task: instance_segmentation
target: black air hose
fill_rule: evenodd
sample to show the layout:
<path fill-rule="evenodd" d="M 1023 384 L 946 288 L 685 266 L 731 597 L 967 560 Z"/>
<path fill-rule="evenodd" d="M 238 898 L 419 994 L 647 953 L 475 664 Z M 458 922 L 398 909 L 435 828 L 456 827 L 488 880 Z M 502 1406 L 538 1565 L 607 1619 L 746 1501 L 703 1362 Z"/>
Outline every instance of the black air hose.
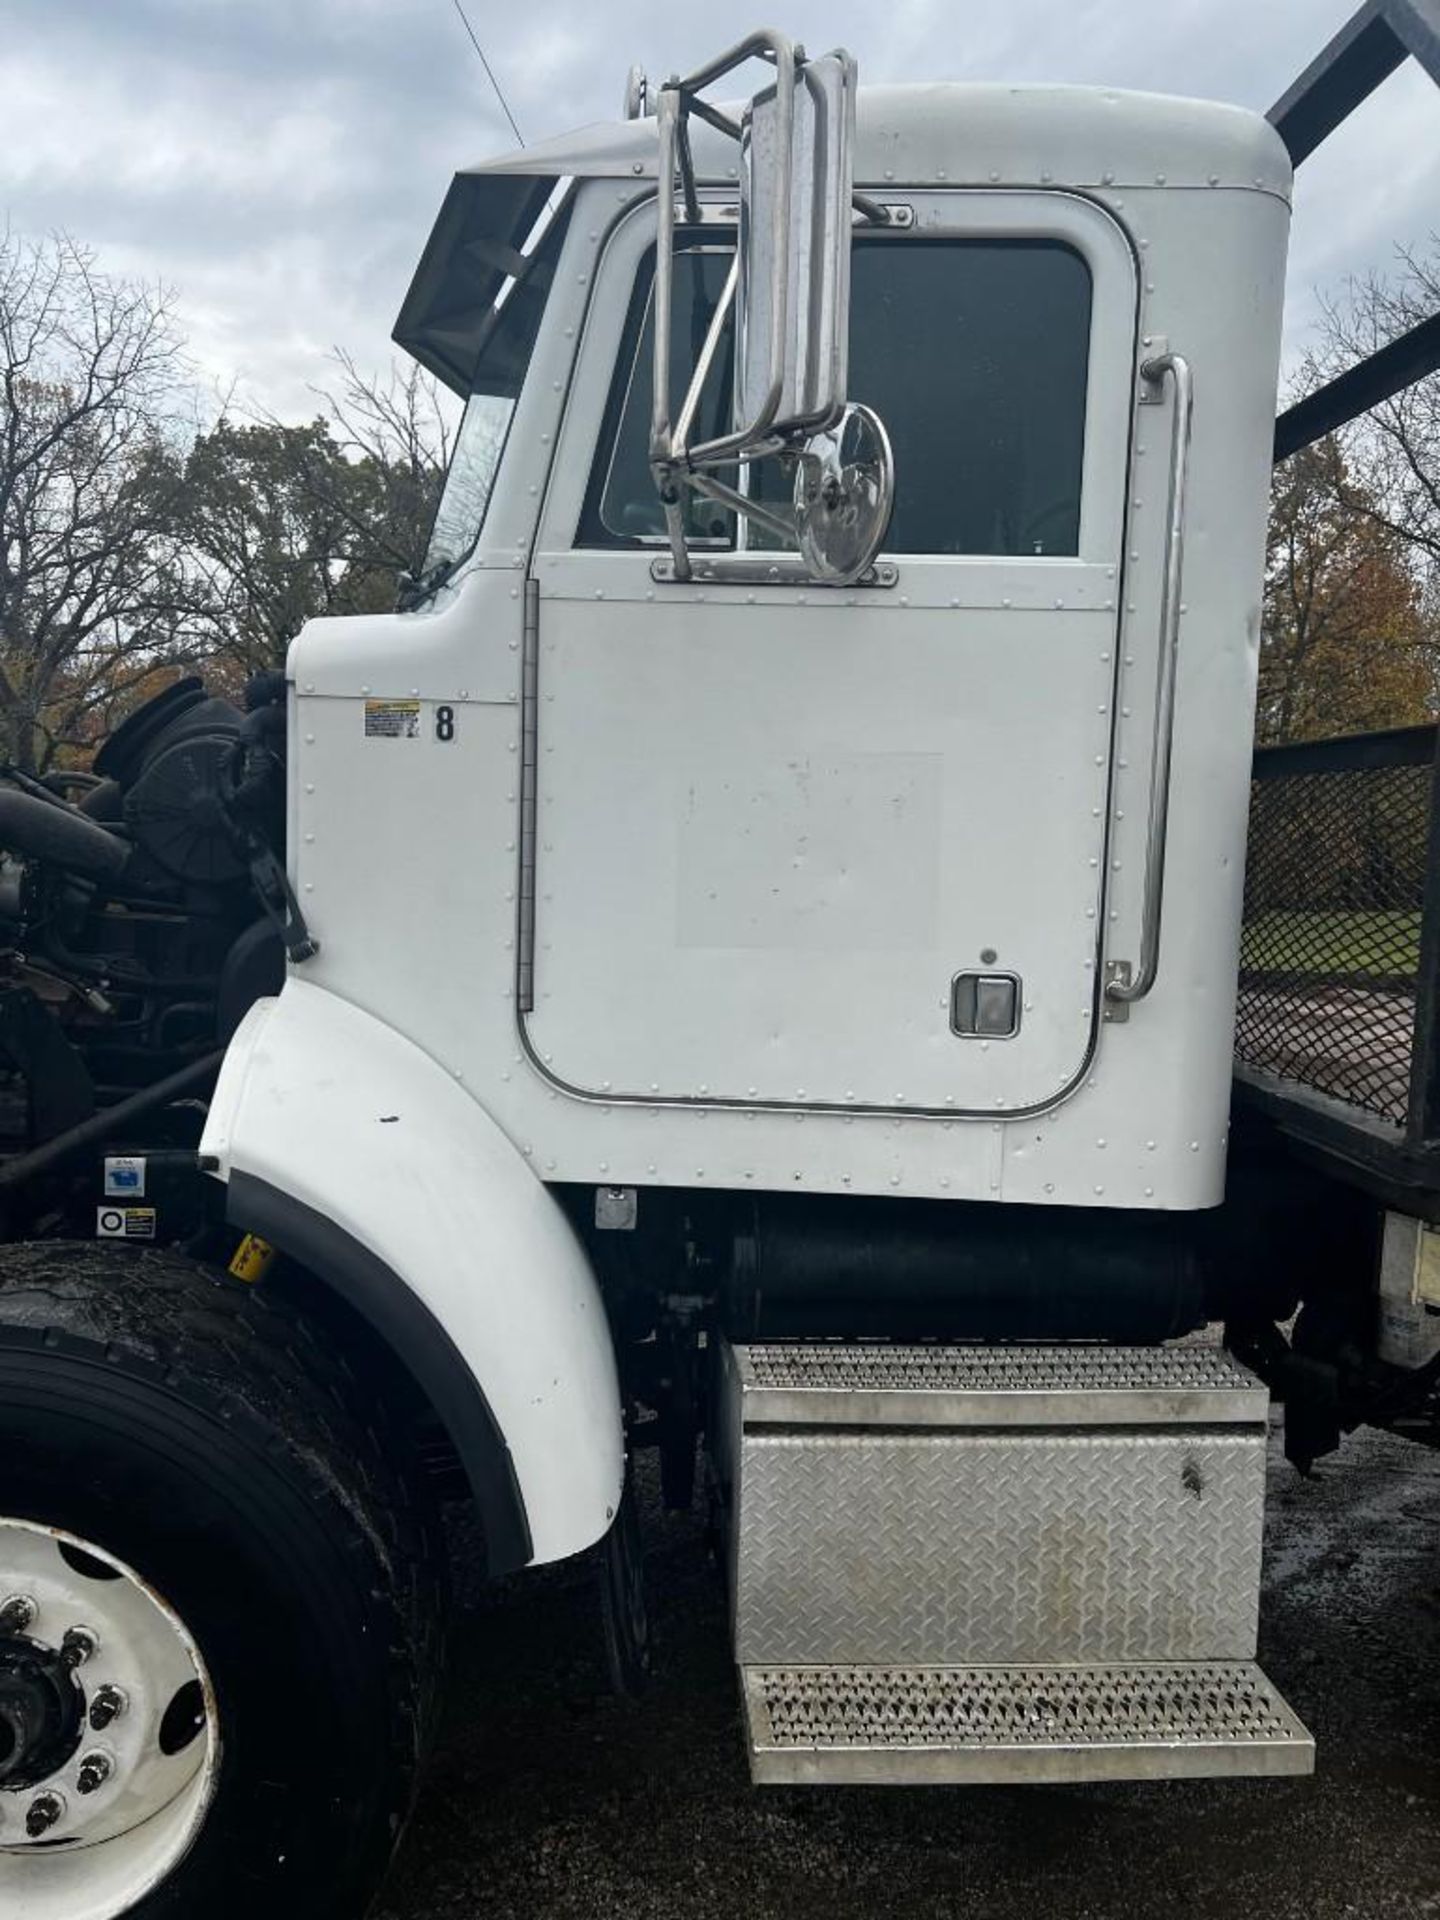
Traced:
<path fill-rule="evenodd" d="M 64 804 L 45 801 L 11 788 L 0 787 L 0 847 L 97 880 L 112 880 L 120 876 L 130 857 L 131 847 L 124 839 Z"/>
<path fill-rule="evenodd" d="M 0 1194 L 12 1191 L 31 1179 L 62 1164 L 78 1154 L 124 1135 L 124 1129 L 156 1109 L 205 1090 L 217 1074 L 226 1054 L 223 1046 L 192 1062 L 158 1082 L 98 1112 L 41 1145 L 0 1164 Z"/>

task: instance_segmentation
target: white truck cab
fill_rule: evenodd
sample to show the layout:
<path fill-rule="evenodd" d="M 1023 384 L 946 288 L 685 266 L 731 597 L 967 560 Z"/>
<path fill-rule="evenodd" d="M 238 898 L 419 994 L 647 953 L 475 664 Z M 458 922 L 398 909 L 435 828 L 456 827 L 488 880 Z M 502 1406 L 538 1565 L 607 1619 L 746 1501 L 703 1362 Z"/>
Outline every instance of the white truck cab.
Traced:
<path fill-rule="evenodd" d="M 642 117 L 458 175 L 401 317 L 399 339 L 456 386 L 474 385 L 437 537 L 446 580 L 411 613 L 312 626 L 293 648 L 295 876 L 320 952 L 303 977 L 383 1020 L 460 1078 L 546 1179 L 1167 1209 L 1212 1205 L 1221 1193 L 1265 504 L 1288 215 L 1289 158 L 1266 123 L 1237 109 L 1075 89 L 926 85 L 859 94 L 854 182 L 888 212 L 884 226 L 856 223 L 851 264 L 850 390 L 883 420 L 894 450 L 895 506 L 873 567 L 845 586 L 818 580 L 701 495 L 689 497 L 692 578 L 676 580 L 648 459 L 657 122 Z M 735 245 L 737 146 L 702 125 L 694 136 L 698 222 L 678 232 L 671 360 L 705 336 Z M 1143 1001 L 1106 996 L 1141 960 L 1164 882 L 1163 948 Z M 702 418 L 728 415 L 729 329 L 699 395 Z M 1152 791 L 1169 770 L 1168 837 L 1147 857 Z M 471 823 L 466 860 L 425 828 L 437 813 Z M 1182 409 L 1173 375 L 1141 369 L 1182 354 L 1197 398 Z M 1166 576 L 1183 542 L 1184 602 L 1167 632 Z M 1179 450 L 1185 516 L 1173 526 L 1168 495 Z M 1156 699 L 1173 644 L 1175 687 Z"/>
<path fill-rule="evenodd" d="M 661 91 L 657 109 L 458 175 L 406 301 L 397 336 L 467 403 L 430 566 L 401 614 L 312 624 L 290 651 L 292 884 L 317 950 L 233 1042 L 204 1140 L 238 1221 L 287 1247 L 316 1219 L 376 1256 L 447 1331 L 505 1439 L 517 1516 L 494 1535 L 524 1561 L 577 1552 L 607 1532 L 622 1498 L 622 1419 L 610 1325 L 635 1289 L 658 1288 L 661 1321 L 699 1324 L 695 1245 L 736 1304 L 704 1348 L 740 1356 L 694 1389 L 713 1437 L 750 1364 L 742 1331 L 847 1334 L 864 1270 L 866 1328 L 895 1337 L 1159 1339 L 1205 1317 L 1193 1218 L 1222 1195 L 1266 496 L 1288 222 L 1289 156 L 1264 120 L 1232 108 L 1080 89 L 929 85 L 858 92 L 846 56 L 812 64 L 763 35 L 779 77 L 732 128 L 701 96 L 718 70 Z M 1254 1401 L 1238 1375 L 1197 1387 L 1170 1355 L 1136 1417 L 1204 1419 L 1214 1393 L 1241 1414 L 1246 1553 L 1237 1632 L 1160 1635 L 1174 1657 L 1253 1655 L 1259 1460 Z M 973 1665 L 977 1644 L 841 1635 L 806 1658 Z M 1070 1621 L 989 1655 L 1073 1660 L 1134 1650 L 1121 1622 L 1094 1638 Z M 977 1417 L 966 1345 L 934 1385 L 943 1454 Z M 751 1447 L 735 1439 L 719 1481 L 737 1516 Z M 1087 1421 L 1120 1418 L 1057 1348 Z M 1177 1428 L 1164 1440 L 1176 1503 L 1196 1439 Z M 775 1274 L 805 1269 L 780 1317 Z M 817 1272 L 816 1247 L 852 1248 Z"/>
<path fill-rule="evenodd" d="M 278 1920 L 353 1920 L 399 1832 L 436 1698 L 435 1470 L 473 1495 L 486 1569 L 501 1574 L 594 1551 L 614 1677 L 636 1686 L 648 1665 L 635 1461 L 653 1448 L 667 1504 L 712 1503 L 756 1781 L 1052 1781 L 1308 1772 L 1314 1743 L 1255 1662 L 1269 1394 L 1276 1347 L 1326 1383 L 1278 1334 L 1308 1282 L 1297 1188 L 1226 1187 L 1228 1121 L 1264 546 L 1292 169 L 1378 76 L 1376 33 L 1431 60 L 1409 0 L 1369 4 L 1271 117 L 1175 98 L 1057 86 L 857 86 L 855 63 L 763 32 L 658 90 L 632 75 L 624 118 L 463 170 L 448 191 L 395 332 L 465 408 L 427 562 L 393 614 L 311 622 L 290 647 L 283 691 L 263 686 L 248 717 L 182 687 L 111 742 L 115 817 L 55 820 L 43 795 L 7 793 L 0 834 L 27 835 L 27 886 L 117 922 L 147 816 L 133 795 L 167 753 L 164 822 L 214 758 L 203 851 L 265 908 L 223 962 L 219 1049 L 0 1167 L 0 1199 L 31 1183 L 0 1265 L 0 1905 L 27 1920 L 247 1914 L 262 1886 Z M 164 1243 L 120 1250 L 57 1240 L 95 1201 L 77 1164 L 103 1151 L 97 1236 Z M 757 57 L 769 70 L 748 102 L 716 104 L 715 85 Z M 1332 424 L 1370 402 L 1346 390 L 1306 404 Z M 254 825 L 283 767 L 284 836 Z"/>

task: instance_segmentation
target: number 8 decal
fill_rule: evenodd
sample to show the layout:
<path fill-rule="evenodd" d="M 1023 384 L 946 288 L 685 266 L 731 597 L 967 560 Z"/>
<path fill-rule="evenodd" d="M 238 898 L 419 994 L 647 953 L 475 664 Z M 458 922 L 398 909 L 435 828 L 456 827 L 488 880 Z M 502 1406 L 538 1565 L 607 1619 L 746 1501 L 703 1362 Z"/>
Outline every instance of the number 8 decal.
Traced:
<path fill-rule="evenodd" d="M 453 742 L 455 735 L 455 719 L 453 707 L 447 704 L 437 705 L 435 716 L 435 737 L 438 742 L 445 743 Z"/>

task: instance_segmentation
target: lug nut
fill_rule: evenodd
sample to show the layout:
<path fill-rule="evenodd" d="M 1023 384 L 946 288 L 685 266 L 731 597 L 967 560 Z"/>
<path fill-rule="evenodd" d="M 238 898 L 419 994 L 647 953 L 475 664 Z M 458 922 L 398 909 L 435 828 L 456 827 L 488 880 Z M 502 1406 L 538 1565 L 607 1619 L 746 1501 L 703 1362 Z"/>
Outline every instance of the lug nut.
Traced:
<path fill-rule="evenodd" d="M 100 1732 L 105 1730 L 124 1712 L 127 1704 L 126 1694 L 119 1688 L 109 1683 L 98 1688 L 90 1704 L 88 1715 L 89 1725 L 93 1731 Z"/>
<path fill-rule="evenodd" d="M 62 1661 L 66 1666 L 72 1669 L 87 1662 L 97 1652 L 98 1642 L 93 1632 L 86 1627 L 74 1627 L 66 1630 L 62 1640 L 60 1652 Z"/>
<path fill-rule="evenodd" d="M 113 1763 L 108 1755 L 99 1751 L 92 1751 L 84 1756 L 80 1763 L 76 1784 L 78 1792 L 83 1795 L 91 1794 L 105 1784 L 113 1770 Z"/>
<path fill-rule="evenodd" d="M 37 1611 L 36 1603 L 27 1596 L 18 1594 L 7 1597 L 0 1605 L 0 1634 L 12 1635 L 25 1633 L 34 1621 Z"/>
<path fill-rule="evenodd" d="M 59 1794 L 51 1790 L 37 1795 L 31 1802 L 25 1816 L 26 1834 L 32 1839 L 40 1838 L 58 1823 L 65 1811 L 65 1803 Z"/>

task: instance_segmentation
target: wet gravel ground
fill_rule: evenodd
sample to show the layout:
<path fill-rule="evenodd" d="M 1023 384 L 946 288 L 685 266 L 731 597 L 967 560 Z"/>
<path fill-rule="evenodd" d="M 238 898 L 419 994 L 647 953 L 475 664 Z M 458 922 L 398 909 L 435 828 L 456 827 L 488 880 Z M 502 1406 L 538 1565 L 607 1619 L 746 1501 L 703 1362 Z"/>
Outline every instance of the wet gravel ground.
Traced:
<path fill-rule="evenodd" d="M 700 1520 L 646 1511 L 647 1553 L 659 1668 L 649 1694 L 633 1704 L 608 1695 L 588 1572 L 562 1568 L 502 1592 L 462 1594 L 448 1722 L 437 1764 L 374 1920 L 733 1920 L 925 1920 L 944 1915 L 973 1920 L 1417 1920 L 1440 1915 L 1440 1456 L 1378 1434 L 1359 1434 L 1304 1481 L 1273 1459 L 1260 1659 L 1319 1741 L 1314 1779 L 1011 1789 L 751 1789 L 747 1779 L 719 1577 L 705 1557 Z"/>

